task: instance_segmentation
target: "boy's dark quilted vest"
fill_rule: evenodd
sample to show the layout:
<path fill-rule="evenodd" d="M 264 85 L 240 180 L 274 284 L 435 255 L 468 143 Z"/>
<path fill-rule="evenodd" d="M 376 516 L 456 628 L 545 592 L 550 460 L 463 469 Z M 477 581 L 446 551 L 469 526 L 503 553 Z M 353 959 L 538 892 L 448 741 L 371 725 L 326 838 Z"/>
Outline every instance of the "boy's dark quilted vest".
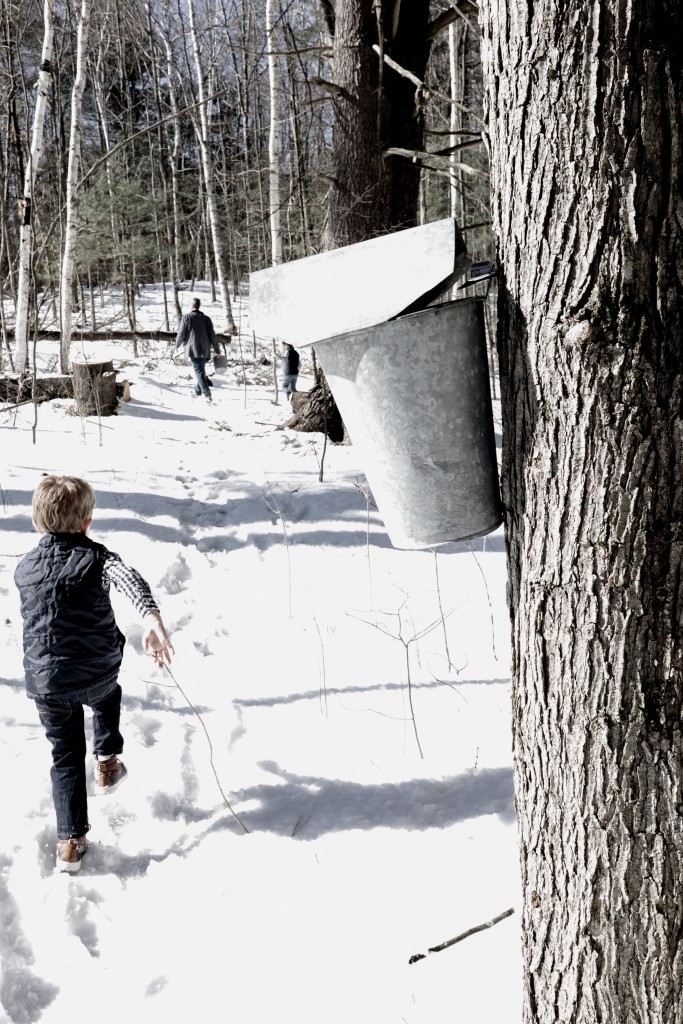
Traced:
<path fill-rule="evenodd" d="M 24 643 L 24 664 L 27 693 L 35 697 L 57 692 L 75 692 L 93 685 L 118 669 L 122 658 L 123 638 L 117 628 L 110 600 L 102 585 L 102 570 L 105 548 L 81 534 L 47 534 L 42 537 L 37 547 L 23 558 L 17 567 L 14 578 L 20 593 Z"/>

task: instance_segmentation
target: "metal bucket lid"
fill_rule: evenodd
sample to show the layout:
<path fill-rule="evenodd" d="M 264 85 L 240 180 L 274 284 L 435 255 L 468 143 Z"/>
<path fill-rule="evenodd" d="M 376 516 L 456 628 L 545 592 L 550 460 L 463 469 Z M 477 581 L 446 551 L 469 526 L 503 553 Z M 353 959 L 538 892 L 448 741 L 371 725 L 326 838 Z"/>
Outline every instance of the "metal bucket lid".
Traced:
<path fill-rule="evenodd" d="M 254 273 L 250 277 L 249 318 L 251 328 L 262 335 L 286 340 L 301 346 L 312 345 L 321 340 L 378 324 L 423 307 L 449 289 L 469 268 L 471 261 L 455 218 L 448 218 L 284 264 Z"/>

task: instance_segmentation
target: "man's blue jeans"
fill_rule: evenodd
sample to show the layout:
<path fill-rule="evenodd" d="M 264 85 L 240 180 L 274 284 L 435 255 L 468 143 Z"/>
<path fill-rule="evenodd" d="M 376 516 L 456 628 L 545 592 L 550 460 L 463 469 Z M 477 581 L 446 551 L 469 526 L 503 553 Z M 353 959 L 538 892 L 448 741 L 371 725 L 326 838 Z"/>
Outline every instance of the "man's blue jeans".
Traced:
<path fill-rule="evenodd" d="M 53 764 L 51 770 L 52 792 L 57 821 L 57 838 L 64 839 L 83 836 L 88 830 L 85 757 L 86 749 L 83 704 L 90 706 L 93 712 L 93 748 L 95 755 L 120 754 L 123 748 L 123 739 L 119 730 L 120 711 L 122 691 L 115 674 L 85 691 L 80 691 L 77 699 L 67 694 L 52 694 L 35 699 L 41 723 L 52 746 Z"/>
<path fill-rule="evenodd" d="M 208 360 L 202 357 L 189 356 L 190 360 L 192 364 L 196 379 L 195 392 L 197 395 L 202 394 L 206 397 L 210 398 L 211 394 L 205 371 L 205 367 Z"/>

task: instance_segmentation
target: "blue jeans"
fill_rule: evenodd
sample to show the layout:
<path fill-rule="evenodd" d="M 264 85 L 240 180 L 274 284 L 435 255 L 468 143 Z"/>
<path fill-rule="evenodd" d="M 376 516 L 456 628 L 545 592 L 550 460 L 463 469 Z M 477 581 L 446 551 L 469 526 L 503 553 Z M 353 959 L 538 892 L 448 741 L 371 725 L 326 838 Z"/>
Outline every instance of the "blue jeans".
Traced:
<path fill-rule="evenodd" d="M 207 358 L 193 356 L 189 356 L 196 377 L 195 392 L 197 395 L 202 394 L 206 397 L 211 397 L 209 386 L 205 371 L 205 367 L 208 360 Z"/>
<path fill-rule="evenodd" d="M 285 395 L 289 396 L 294 393 L 296 393 L 296 386 L 298 374 L 284 374 L 282 381 L 282 390 Z"/>
<path fill-rule="evenodd" d="M 120 754 L 123 748 L 123 740 L 119 728 L 122 690 L 117 681 L 117 673 L 85 691 L 80 691 L 78 698 L 64 694 L 52 694 L 35 698 L 40 721 L 52 746 L 52 761 L 51 776 L 53 800 L 56 813 L 58 839 L 81 837 L 88 831 L 85 758 L 86 746 L 83 705 L 91 706 L 93 713 L 93 747 L 95 755 Z"/>

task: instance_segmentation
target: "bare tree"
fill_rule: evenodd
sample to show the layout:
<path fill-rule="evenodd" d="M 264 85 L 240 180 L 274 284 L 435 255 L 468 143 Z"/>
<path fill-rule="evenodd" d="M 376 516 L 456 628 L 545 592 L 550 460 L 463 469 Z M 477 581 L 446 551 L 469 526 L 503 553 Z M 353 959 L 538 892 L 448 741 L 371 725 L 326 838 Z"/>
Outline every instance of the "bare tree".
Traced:
<path fill-rule="evenodd" d="M 34 194 L 36 178 L 42 166 L 44 149 L 44 124 L 53 74 L 52 63 L 54 36 L 54 14 L 57 0 L 44 0 L 44 33 L 40 69 L 38 77 L 30 156 L 25 170 L 24 193 L 21 206 L 21 223 L 19 247 L 19 264 L 15 324 L 15 369 L 21 373 L 26 369 L 28 358 L 28 316 L 34 237 Z"/>
<path fill-rule="evenodd" d="M 203 63 L 195 13 L 194 0 L 187 0 L 193 54 L 195 65 L 199 106 L 199 117 L 200 129 L 198 133 L 198 139 L 201 155 L 208 214 L 216 271 L 219 283 L 227 334 L 236 334 L 236 327 L 233 317 L 219 221 L 213 174 L 210 139 L 210 132 L 205 81 L 207 70 Z"/>
<path fill-rule="evenodd" d="M 86 68 L 90 15 L 90 0 L 82 0 L 78 31 L 76 72 L 72 92 L 68 167 L 66 189 L 66 212 L 60 292 L 61 326 L 60 361 L 62 373 L 67 373 L 69 368 L 69 354 L 72 332 L 72 287 L 74 271 L 74 257 L 78 224 L 78 180 L 81 161 L 80 156 L 83 96 L 86 82 Z"/>
<path fill-rule="evenodd" d="M 273 266 L 282 262 L 282 244 L 280 210 L 281 206 L 280 189 L 280 168 L 279 164 L 280 152 L 279 144 L 281 91 L 280 82 L 280 72 L 278 61 L 276 27 L 276 0 L 266 0 L 266 45 L 268 49 L 268 62 L 270 101 L 269 156 L 269 216 L 271 236 L 271 255 Z"/>

